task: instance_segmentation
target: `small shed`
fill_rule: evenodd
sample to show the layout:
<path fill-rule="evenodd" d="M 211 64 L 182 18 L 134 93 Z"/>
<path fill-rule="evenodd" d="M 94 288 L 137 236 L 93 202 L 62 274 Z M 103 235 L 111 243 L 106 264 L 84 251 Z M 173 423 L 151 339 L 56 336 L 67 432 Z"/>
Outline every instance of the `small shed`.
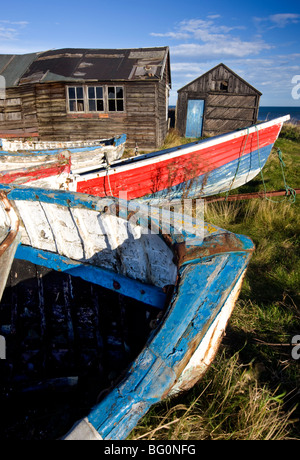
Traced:
<path fill-rule="evenodd" d="M 220 64 L 185 86 L 178 91 L 178 99 L 176 109 L 176 128 L 182 136 L 190 137 L 213 136 L 236 130 L 237 129 L 247 127 L 257 122 L 259 103 L 261 93 L 221 62 Z"/>
<path fill-rule="evenodd" d="M 127 146 L 148 150 L 159 148 L 163 142 L 168 130 L 168 102 L 171 83 L 169 47 L 156 47 L 151 48 L 117 49 L 61 49 L 23 55 L 0 55 L 0 76 L 5 77 L 6 87 L 5 99 L 0 99 L 0 137 L 37 137 L 41 140 L 82 140 L 109 137 L 125 133 L 127 137 Z"/>

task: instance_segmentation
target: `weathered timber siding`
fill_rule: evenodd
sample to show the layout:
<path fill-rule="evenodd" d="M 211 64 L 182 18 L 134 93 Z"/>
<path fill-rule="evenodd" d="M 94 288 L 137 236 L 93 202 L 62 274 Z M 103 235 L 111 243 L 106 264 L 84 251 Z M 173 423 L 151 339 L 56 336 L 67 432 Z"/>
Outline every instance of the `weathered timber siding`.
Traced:
<path fill-rule="evenodd" d="M 207 136 L 221 134 L 252 125 L 257 122 L 257 117 L 260 97 L 261 93 L 251 86 L 223 64 L 221 64 L 178 91 L 178 100 L 176 110 L 176 127 L 181 135 L 185 135 L 188 101 L 191 99 L 204 99 L 203 135 Z M 221 90 L 221 85 L 224 81 L 228 85 L 226 90 Z"/>
<path fill-rule="evenodd" d="M 34 87 L 31 84 L 26 87 L 8 88 L 6 91 L 6 99 L 0 99 L 0 132 L 3 134 L 9 134 L 13 135 L 15 134 L 24 133 L 29 136 L 38 131 L 38 123 L 36 111 Z"/>
<path fill-rule="evenodd" d="M 0 129 L 1 133 L 17 134 L 21 132 L 26 133 L 38 132 L 40 140 L 79 140 L 109 137 L 123 133 L 127 134 L 127 147 L 133 148 L 137 145 L 139 149 L 150 150 L 160 147 L 167 133 L 166 98 L 166 76 L 163 81 L 155 82 L 123 82 L 119 84 L 124 87 L 125 95 L 125 112 L 91 113 L 80 114 L 67 112 L 66 92 L 66 84 L 61 82 L 57 83 L 42 83 L 9 89 L 5 104 L 0 105 Z M 98 82 L 102 85 L 112 85 L 108 82 Z"/>

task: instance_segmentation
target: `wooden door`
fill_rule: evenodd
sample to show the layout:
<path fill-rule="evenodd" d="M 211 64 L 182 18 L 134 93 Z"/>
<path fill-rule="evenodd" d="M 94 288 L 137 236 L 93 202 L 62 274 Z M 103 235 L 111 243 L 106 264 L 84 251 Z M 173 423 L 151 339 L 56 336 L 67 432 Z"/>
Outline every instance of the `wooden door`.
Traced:
<path fill-rule="evenodd" d="M 203 120 L 204 106 L 204 100 L 198 99 L 188 99 L 188 105 L 186 125 L 186 130 L 185 137 L 201 137 L 202 133 Z"/>

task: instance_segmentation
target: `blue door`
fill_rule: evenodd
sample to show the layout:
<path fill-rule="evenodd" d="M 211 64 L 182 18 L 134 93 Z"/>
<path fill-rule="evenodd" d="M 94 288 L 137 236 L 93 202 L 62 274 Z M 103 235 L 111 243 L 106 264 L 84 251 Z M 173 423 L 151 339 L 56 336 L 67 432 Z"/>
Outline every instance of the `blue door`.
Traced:
<path fill-rule="evenodd" d="M 203 118 L 204 106 L 204 100 L 196 99 L 188 100 L 188 105 L 186 125 L 186 132 L 185 137 L 201 137 L 202 133 Z"/>

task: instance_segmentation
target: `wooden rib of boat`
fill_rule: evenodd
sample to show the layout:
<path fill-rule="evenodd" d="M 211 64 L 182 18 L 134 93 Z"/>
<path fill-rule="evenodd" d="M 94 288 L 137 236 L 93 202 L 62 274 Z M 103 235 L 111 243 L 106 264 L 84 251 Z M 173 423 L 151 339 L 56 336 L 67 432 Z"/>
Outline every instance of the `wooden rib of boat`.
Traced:
<path fill-rule="evenodd" d="M 136 199 L 146 202 L 157 203 L 185 198 L 199 198 L 213 195 L 236 188 L 248 182 L 258 174 L 264 166 L 281 129 L 283 123 L 289 119 L 289 115 L 262 123 L 241 130 L 173 148 L 116 161 L 109 165 L 106 163 L 96 170 L 92 171 L 87 168 L 78 174 L 73 174 L 67 178 L 63 177 L 57 178 L 47 182 L 38 180 L 30 182 L 29 186 L 65 189 L 102 197 L 107 196 L 113 196 L 118 197 L 121 192 L 126 192 L 128 200 Z"/>
<path fill-rule="evenodd" d="M 1 186 L 15 210 L 20 221 L 21 243 L 17 250 L 15 263 L 0 306 L 0 331 L 7 331 L 7 372 L 1 372 L 2 388 L 7 388 L 8 400 L 2 401 L 1 431 L 8 437 L 17 430 L 19 439 L 102 439 L 111 440 L 124 439 L 153 404 L 189 388 L 200 379 L 214 358 L 241 287 L 254 246 L 251 240 L 203 222 L 193 221 L 190 217 L 171 213 L 166 233 L 166 221 L 162 222 L 156 208 L 116 199 L 102 198 L 72 192 Z M 24 393 L 30 402 L 27 411 L 19 406 L 26 404 Z M 11 414 L 11 403 L 17 410 Z"/>
<path fill-rule="evenodd" d="M 126 140 L 126 134 L 107 139 L 84 141 L 68 141 L 64 142 L 38 141 L 15 141 L 4 139 L 0 139 L 0 171 L 16 170 L 27 167 L 29 168 L 38 167 L 40 168 L 48 163 L 57 163 L 63 157 L 70 157 L 72 174 L 80 172 L 91 171 L 98 168 L 103 164 L 107 165 L 121 158 L 124 152 Z M 54 170 L 51 175 L 56 176 L 60 174 L 60 170 Z M 28 179 L 25 175 L 23 183 L 28 183 Z"/>

